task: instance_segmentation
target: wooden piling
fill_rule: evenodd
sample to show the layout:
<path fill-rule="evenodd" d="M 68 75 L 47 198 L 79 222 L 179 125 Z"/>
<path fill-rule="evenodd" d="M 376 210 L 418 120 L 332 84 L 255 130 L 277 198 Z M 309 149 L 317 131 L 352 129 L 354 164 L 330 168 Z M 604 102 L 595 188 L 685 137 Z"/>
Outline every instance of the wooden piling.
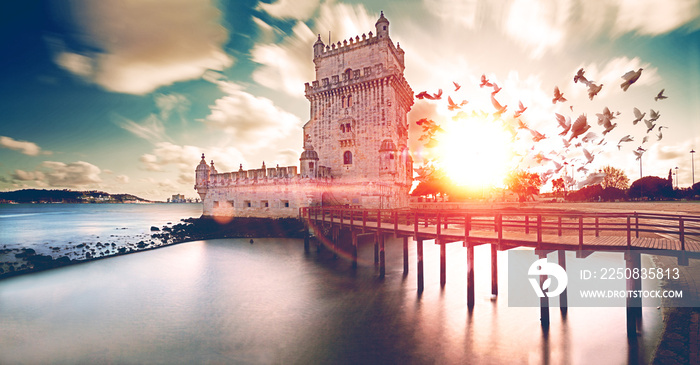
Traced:
<path fill-rule="evenodd" d="M 358 260 L 358 240 L 357 233 L 356 229 L 351 231 L 352 243 L 352 265 L 353 269 L 356 269 L 358 264 L 357 262 Z"/>
<path fill-rule="evenodd" d="M 568 295 L 566 287 L 559 297 L 560 305 L 560 309 L 562 316 L 566 316 L 568 309 L 568 300 L 567 295 Z M 558 262 L 561 267 L 566 271 L 566 250 L 558 250 Z"/>
<path fill-rule="evenodd" d="M 424 284 L 423 251 L 423 240 L 419 238 L 416 239 L 417 247 L 417 281 L 418 293 L 422 293 L 424 289 Z"/>
<path fill-rule="evenodd" d="M 384 277 L 386 272 L 385 265 L 385 238 L 383 233 L 379 232 L 377 233 L 378 237 L 379 245 L 380 277 Z"/>
<path fill-rule="evenodd" d="M 374 264 L 377 265 L 378 265 L 379 261 L 379 240 L 378 238 L 379 234 L 377 231 L 374 236 Z"/>
<path fill-rule="evenodd" d="M 498 295 L 498 280 L 497 257 L 497 248 L 495 244 L 491 244 L 491 269 L 492 295 Z"/>
<path fill-rule="evenodd" d="M 541 326 L 544 328 L 548 328 L 550 324 L 549 311 L 549 300 L 546 294 L 540 298 Z M 547 275 L 540 275 L 540 287 L 542 287 L 546 279 L 547 281 Z M 546 257 L 546 255 L 543 256 Z"/>
<path fill-rule="evenodd" d="M 637 320 L 638 314 L 641 314 L 641 297 L 634 298 L 629 294 L 626 299 L 626 310 L 627 332 L 628 338 L 637 338 Z M 641 256 L 638 252 L 630 251 L 625 252 L 626 269 L 630 270 L 630 272 L 634 272 L 635 268 L 639 270 L 641 266 Z M 635 279 L 631 274 L 626 280 L 626 288 L 628 291 L 633 290 L 641 290 L 641 279 L 639 278 Z"/>
<path fill-rule="evenodd" d="M 308 227 L 304 230 L 304 251 L 305 253 L 309 253 L 310 251 L 310 235 Z"/>
<path fill-rule="evenodd" d="M 403 240 L 403 271 L 404 275 L 407 275 L 409 270 L 408 253 L 408 237 L 404 235 Z"/>
<path fill-rule="evenodd" d="M 441 287 L 444 287 L 446 283 L 446 245 L 444 239 L 437 239 L 440 246 L 440 283 Z"/>
<path fill-rule="evenodd" d="M 470 308 L 474 306 L 475 299 L 474 276 L 474 247 L 472 243 L 464 242 L 467 246 L 467 293 L 467 303 Z"/>

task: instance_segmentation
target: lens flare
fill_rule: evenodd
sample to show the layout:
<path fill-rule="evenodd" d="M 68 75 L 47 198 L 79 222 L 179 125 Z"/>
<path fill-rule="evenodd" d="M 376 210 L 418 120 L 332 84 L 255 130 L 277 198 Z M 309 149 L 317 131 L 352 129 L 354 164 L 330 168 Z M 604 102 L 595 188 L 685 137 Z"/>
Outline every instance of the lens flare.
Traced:
<path fill-rule="evenodd" d="M 511 147 L 512 135 L 504 129 L 503 122 L 499 119 L 475 117 L 453 120 L 442 125 L 444 132 L 439 135 L 435 153 L 439 156 L 439 165 L 447 174 L 455 185 L 468 188 L 479 188 L 502 187 L 504 179 L 510 169 L 510 164 L 513 154 Z"/>

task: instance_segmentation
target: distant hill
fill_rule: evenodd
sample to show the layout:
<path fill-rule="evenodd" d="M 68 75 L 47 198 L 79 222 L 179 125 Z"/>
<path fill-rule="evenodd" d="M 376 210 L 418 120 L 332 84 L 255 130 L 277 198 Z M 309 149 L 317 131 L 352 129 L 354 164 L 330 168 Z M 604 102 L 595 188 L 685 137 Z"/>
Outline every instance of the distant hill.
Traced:
<path fill-rule="evenodd" d="M 24 189 L 10 192 L 0 192 L 0 202 L 5 201 L 10 201 L 20 203 L 114 203 L 137 202 L 152 202 L 130 194 L 111 194 L 99 191 L 86 191 L 58 190 L 32 189 Z"/>

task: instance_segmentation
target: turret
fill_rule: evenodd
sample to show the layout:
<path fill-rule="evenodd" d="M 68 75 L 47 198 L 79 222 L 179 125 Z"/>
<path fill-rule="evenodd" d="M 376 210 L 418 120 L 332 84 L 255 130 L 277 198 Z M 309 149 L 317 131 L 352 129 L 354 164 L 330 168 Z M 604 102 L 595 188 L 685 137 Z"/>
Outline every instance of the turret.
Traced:
<path fill-rule="evenodd" d="M 393 141 L 389 139 L 386 139 L 382 141 L 379 151 L 380 167 L 380 174 L 395 174 L 397 165 L 396 153 L 397 149 Z"/>
<path fill-rule="evenodd" d="M 389 22 L 384 16 L 384 15 L 382 10 L 380 17 L 376 23 L 375 25 L 376 29 L 376 36 L 381 39 L 384 38 L 388 38 L 389 36 Z"/>
<path fill-rule="evenodd" d="M 321 56 L 323 53 L 325 46 L 321 38 L 320 34 L 318 34 L 318 38 L 316 42 L 314 43 L 313 48 L 314 54 L 314 58 Z"/>
<path fill-rule="evenodd" d="M 203 200 L 207 192 L 210 174 L 210 169 L 205 160 L 204 154 L 202 154 L 202 158 L 199 164 L 196 168 L 195 172 L 196 176 L 196 181 L 195 188 L 198 192 L 202 200 Z"/>
<path fill-rule="evenodd" d="M 316 178 L 318 175 L 318 163 L 319 159 L 318 155 L 316 151 L 314 151 L 313 147 L 310 143 L 306 142 L 304 146 L 304 150 L 301 155 L 300 160 L 300 170 L 302 178 Z"/>

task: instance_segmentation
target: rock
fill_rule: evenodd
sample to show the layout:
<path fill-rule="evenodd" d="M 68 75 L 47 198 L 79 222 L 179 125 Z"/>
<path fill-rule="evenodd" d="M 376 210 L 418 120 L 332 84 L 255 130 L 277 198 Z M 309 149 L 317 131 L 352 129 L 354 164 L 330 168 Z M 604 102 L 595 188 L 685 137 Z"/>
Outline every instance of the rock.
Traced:
<path fill-rule="evenodd" d="M 150 230 L 153 231 L 160 231 L 160 230 L 159 228 L 155 226 L 151 226 Z"/>

